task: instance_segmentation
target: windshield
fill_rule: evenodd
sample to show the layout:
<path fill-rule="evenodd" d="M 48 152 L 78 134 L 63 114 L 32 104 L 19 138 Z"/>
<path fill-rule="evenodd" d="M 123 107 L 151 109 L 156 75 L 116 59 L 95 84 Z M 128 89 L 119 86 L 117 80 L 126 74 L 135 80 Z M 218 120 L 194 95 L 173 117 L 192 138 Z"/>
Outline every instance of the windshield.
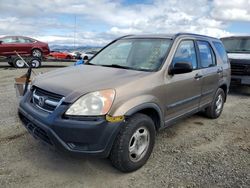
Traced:
<path fill-rule="evenodd" d="M 246 53 L 250 53 L 250 38 L 226 38 L 222 39 L 222 41 L 225 47 L 227 52 Z"/>
<path fill-rule="evenodd" d="M 156 71 L 162 64 L 167 54 L 169 47 L 171 43 L 171 39 L 123 39 L 115 42 L 107 47 L 94 57 L 94 58 L 90 60 L 89 64 L 91 64 L 103 66 L 107 66 L 119 68 L 123 68 L 136 70 L 147 71 Z"/>

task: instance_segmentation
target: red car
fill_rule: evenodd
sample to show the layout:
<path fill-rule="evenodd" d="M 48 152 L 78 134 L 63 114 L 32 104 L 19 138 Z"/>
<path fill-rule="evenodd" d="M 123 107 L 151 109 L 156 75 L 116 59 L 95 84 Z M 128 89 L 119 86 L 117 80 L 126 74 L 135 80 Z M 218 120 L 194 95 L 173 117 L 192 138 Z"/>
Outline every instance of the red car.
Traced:
<path fill-rule="evenodd" d="M 66 52 L 52 51 L 50 51 L 52 52 L 48 55 L 56 59 L 73 59 L 73 56 L 70 54 Z"/>
<path fill-rule="evenodd" d="M 22 55 L 30 55 L 36 57 L 41 57 L 49 54 L 50 52 L 48 45 L 48 44 L 28 37 L 18 36 L 7 36 L 0 38 L 0 56 L 4 56 L 8 57 L 9 56 L 16 55 L 15 51 Z"/>

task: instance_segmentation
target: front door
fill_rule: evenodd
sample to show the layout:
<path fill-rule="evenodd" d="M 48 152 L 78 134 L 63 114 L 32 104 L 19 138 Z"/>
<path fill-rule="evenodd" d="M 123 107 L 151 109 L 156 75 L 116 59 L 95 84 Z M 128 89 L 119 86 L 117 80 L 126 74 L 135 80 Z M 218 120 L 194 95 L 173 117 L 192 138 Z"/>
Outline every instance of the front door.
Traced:
<path fill-rule="evenodd" d="M 172 61 L 172 66 L 177 62 L 187 62 L 191 63 L 193 67 L 193 71 L 189 73 L 178 74 L 172 75 L 168 75 L 165 85 L 166 101 L 165 122 L 172 120 L 172 119 L 185 114 L 189 112 L 192 112 L 199 109 L 199 103 L 201 95 L 202 79 L 200 76 L 201 72 L 198 68 L 198 60 L 195 46 L 195 42 L 192 40 L 182 40 L 179 44 Z"/>

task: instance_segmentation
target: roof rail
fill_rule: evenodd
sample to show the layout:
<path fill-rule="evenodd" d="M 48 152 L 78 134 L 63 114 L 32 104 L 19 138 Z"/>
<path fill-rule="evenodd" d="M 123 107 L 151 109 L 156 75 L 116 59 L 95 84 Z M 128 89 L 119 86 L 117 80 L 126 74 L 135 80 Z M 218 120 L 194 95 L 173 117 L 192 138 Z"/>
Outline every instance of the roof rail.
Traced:
<path fill-rule="evenodd" d="M 178 32 L 175 36 L 175 38 L 182 35 L 188 35 L 202 37 L 206 37 L 214 39 L 218 39 L 217 38 L 205 35 L 192 33 L 187 33 L 183 32 L 183 34 L 181 31 L 179 34 Z"/>

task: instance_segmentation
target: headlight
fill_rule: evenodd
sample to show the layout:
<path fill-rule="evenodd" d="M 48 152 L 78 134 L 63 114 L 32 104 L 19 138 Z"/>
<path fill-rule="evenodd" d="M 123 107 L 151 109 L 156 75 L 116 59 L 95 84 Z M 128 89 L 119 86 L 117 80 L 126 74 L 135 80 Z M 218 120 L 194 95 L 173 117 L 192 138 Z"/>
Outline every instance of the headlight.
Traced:
<path fill-rule="evenodd" d="M 109 90 L 105 90 L 89 93 L 81 97 L 66 111 L 66 115 L 70 115 L 87 116 L 103 115 L 107 114 L 110 109 L 112 104 L 115 97 L 115 90 L 111 89 L 107 89 Z"/>

